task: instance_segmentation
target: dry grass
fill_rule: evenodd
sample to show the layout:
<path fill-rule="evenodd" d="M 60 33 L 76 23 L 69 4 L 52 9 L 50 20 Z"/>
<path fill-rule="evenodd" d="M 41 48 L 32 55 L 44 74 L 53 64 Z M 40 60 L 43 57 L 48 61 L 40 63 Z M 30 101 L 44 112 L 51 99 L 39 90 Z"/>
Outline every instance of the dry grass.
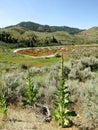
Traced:
<path fill-rule="evenodd" d="M 77 130 L 79 129 L 74 126 L 70 128 L 60 128 L 55 122 L 51 121 L 51 123 L 45 123 L 43 120 L 45 119 L 40 115 L 36 114 L 31 108 L 26 109 L 20 108 L 16 108 L 10 107 L 8 110 L 8 117 L 6 121 L 2 121 L 1 117 L 1 113 L 0 116 L 0 130 Z"/>

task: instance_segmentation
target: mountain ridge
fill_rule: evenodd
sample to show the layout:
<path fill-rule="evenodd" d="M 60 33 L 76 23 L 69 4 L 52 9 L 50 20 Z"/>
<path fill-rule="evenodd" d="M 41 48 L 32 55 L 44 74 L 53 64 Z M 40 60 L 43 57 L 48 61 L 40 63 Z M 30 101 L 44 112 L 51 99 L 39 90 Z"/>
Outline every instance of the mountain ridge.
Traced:
<path fill-rule="evenodd" d="M 4 28 L 8 28 L 18 26 L 24 27 L 30 30 L 40 32 L 52 32 L 61 31 L 65 31 L 71 34 L 76 34 L 82 31 L 84 31 L 84 30 L 72 27 L 64 26 L 56 26 L 44 25 L 37 23 L 29 21 L 27 22 L 21 22 L 15 25 L 9 26 Z"/>

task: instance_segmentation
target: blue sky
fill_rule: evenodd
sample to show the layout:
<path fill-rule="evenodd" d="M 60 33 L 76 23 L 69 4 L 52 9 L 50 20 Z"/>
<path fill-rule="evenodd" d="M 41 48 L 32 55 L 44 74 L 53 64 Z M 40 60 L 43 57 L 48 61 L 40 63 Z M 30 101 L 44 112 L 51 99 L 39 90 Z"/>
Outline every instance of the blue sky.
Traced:
<path fill-rule="evenodd" d="M 49 25 L 64 26 L 76 27 L 77 28 L 86 29 L 90 28 L 94 26 L 98 26 L 98 0 L 1 0 L 0 3 L 0 27 L 6 27 L 4 26 L 14 25 L 20 22 L 25 21 L 30 21 L 38 23 L 45 25 L 45 24 Z"/>

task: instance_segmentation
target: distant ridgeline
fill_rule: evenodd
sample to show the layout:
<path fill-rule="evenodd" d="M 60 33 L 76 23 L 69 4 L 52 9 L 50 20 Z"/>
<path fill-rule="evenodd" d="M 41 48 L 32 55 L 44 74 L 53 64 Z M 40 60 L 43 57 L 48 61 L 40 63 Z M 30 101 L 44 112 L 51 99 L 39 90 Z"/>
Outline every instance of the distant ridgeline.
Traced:
<path fill-rule="evenodd" d="M 68 27 L 64 26 L 57 26 L 41 25 L 36 23 L 30 22 L 22 22 L 18 24 L 13 26 L 9 26 L 5 28 L 0 29 L 0 41 L 2 41 L 8 44 L 14 44 L 15 47 L 27 47 L 44 46 L 48 46 L 63 45 L 67 45 L 84 44 L 97 44 L 98 42 L 98 27 L 94 27 L 90 29 L 86 30 L 82 30 L 75 28 Z"/>
<path fill-rule="evenodd" d="M 55 26 L 43 25 L 32 22 L 22 22 L 14 26 L 9 26 L 12 27 L 18 26 L 26 28 L 29 30 L 40 32 L 52 32 L 61 31 L 65 31 L 71 34 L 75 34 L 80 32 L 83 31 L 77 28 L 73 28 L 65 26 Z M 9 28 L 8 26 L 7 28 Z"/>

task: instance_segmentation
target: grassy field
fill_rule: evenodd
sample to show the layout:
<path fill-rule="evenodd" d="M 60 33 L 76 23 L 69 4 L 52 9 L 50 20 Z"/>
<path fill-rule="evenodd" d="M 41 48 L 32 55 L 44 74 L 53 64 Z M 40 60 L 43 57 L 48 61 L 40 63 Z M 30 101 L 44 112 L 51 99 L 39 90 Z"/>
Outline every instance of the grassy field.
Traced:
<path fill-rule="evenodd" d="M 35 66 L 39 67 L 53 64 L 60 61 L 60 58 L 55 57 L 45 58 L 37 58 L 37 59 L 27 56 L 20 55 L 16 53 L 13 53 L 13 49 L 9 49 L 9 48 L 0 44 L 0 64 L 6 64 L 7 62 L 7 64 L 11 63 L 15 64 L 20 65 L 24 64 L 28 66 Z"/>
<path fill-rule="evenodd" d="M 16 54 L 11 54 L 13 53 L 9 54 L 1 54 L 0 57 L 0 62 L 2 63 L 7 62 L 11 63 L 10 62 L 17 64 L 21 64 L 19 65 L 24 64 L 28 66 L 34 66 L 39 67 L 53 64 L 60 61 L 60 59 L 55 57 L 49 58 L 40 58 L 34 59 L 27 56 L 23 56 Z"/>

